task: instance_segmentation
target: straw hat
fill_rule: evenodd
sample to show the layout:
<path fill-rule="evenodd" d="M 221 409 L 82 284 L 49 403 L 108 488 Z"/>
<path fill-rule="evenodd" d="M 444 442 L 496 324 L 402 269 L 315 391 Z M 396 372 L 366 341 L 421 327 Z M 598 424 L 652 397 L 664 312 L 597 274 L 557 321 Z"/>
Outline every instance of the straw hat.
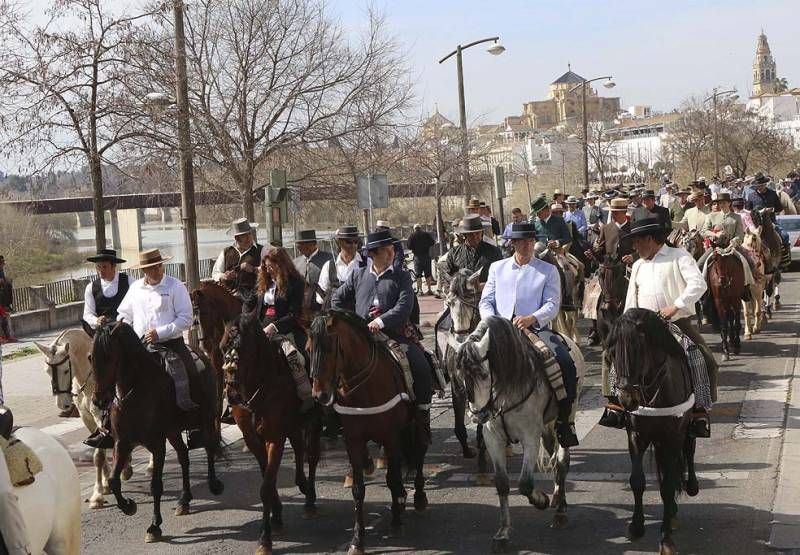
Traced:
<path fill-rule="evenodd" d="M 139 253 L 139 259 L 138 264 L 130 267 L 133 269 L 142 269 L 159 265 L 165 263 L 173 258 L 170 256 L 163 257 L 158 248 L 143 251 Z"/>

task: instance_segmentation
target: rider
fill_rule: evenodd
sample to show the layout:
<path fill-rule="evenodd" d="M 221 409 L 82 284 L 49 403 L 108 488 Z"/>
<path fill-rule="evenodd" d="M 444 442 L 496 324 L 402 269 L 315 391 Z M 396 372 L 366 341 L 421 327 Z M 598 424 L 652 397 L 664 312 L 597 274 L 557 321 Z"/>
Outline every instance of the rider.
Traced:
<path fill-rule="evenodd" d="M 531 329 L 544 341 L 553 352 L 561 367 L 566 398 L 558 400 L 557 436 L 560 444 L 565 448 L 578 445 L 578 439 L 570 419 L 573 403 L 577 394 L 577 370 L 566 345 L 561 337 L 548 329 L 549 324 L 559 313 L 561 298 L 560 274 L 553 265 L 538 259 L 534 255 L 534 246 L 537 237 L 534 224 L 520 222 L 512 227 L 511 238 L 515 253 L 512 257 L 493 263 L 479 303 L 481 318 L 498 315 L 510 320 L 521 330 Z"/>
<path fill-rule="evenodd" d="M 332 261 L 326 262 L 323 266 L 320 274 L 319 285 L 319 289 L 326 296 L 335 286 L 331 285 L 329 270 L 329 265 L 333 263 L 339 284 L 344 283 L 355 268 L 366 266 L 366 259 L 358 252 L 361 245 L 360 235 L 357 226 L 341 226 L 335 233 L 335 238 L 340 251 L 336 258 Z M 317 301 L 321 304 L 323 303 L 322 297 L 318 295 Z"/>
<path fill-rule="evenodd" d="M 430 405 L 432 394 L 432 370 L 423 351 L 417 342 L 411 330 L 410 318 L 413 307 L 414 297 L 411 276 L 404 268 L 394 268 L 393 261 L 395 256 L 394 239 L 388 230 L 381 230 L 368 234 L 366 244 L 369 261 L 366 267 L 354 269 L 348 278 L 334 293 L 331 300 L 331 306 L 336 309 L 355 306 L 355 313 L 367 320 L 369 330 L 373 333 L 382 332 L 395 341 L 407 347 L 406 356 L 413 375 L 413 388 L 418 410 L 416 420 L 418 428 L 430 439 Z"/>
<path fill-rule="evenodd" d="M 299 322 L 303 307 L 305 283 L 293 263 L 286 249 L 280 246 L 266 251 L 260 262 L 256 292 L 243 307 L 243 313 L 251 313 L 258 309 L 258 318 L 266 336 L 279 342 L 291 370 L 296 386 L 297 394 L 302 402 L 301 413 L 306 412 L 313 407 L 312 393 L 304 357 L 300 350 L 304 348 L 307 336 Z"/>
<path fill-rule="evenodd" d="M 578 199 L 574 196 L 570 195 L 566 201 L 567 207 L 567 211 L 564 216 L 565 222 L 574 222 L 578 232 L 585 240 L 587 236 L 588 228 L 587 220 L 583 210 L 578 208 Z"/>
<path fill-rule="evenodd" d="M 716 360 L 692 321 L 695 304 L 706 291 L 707 285 L 696 262 L 688 252 L 683 249 L 670 247 L 665 244 L 668 233 L 656 219 L 638 221 L 631 224 L 631 231 L 628 236 L 640 258 L 633 265 L 624 309 L 643 308 L 658 312 L 660 316 L 676 325 L 699 349 L 705 361 L 709 376 L 712 402 L 717 400 L 716 388 L 718 372 Z M 696 412 L 690 430 L 699 437 L 708 437 L 709 433 L 707 414 Z M 608 409 L 603 419 L 617 420 L 618 427 L 624 426 L 622 415 Z"/>
<path fill-rule="evenodd" d="M 672 221 L 669 209 L 665 207 L 656 205 L 656 195 L 654 190 L 646 190 L 642 195 L 642 205 L 634 210 L 632 216 L 632 221 L 636 221 L 648 217 L 656 217 L 666 229 L 672 230 Z"/>
<path fill-rule="evenodd" d="M 771 182 L 770 178 L 759 173 L 754 179 L 754 187 L 750 190 L 746 203 L 748 210 L 752 211 L 761 210 L 765 208 L 773 208 L 772 219 L 776 230 L 780 235 L 784 249 L 789 249 L 789 240 L 788 233 L 781 229 L 775 217 L 775 216 L 783 211 L 783 206 L 780 201 L 779 197 L 775 191 L 766 186 Z"/>
<path fill-rule="evenodd" d="M 669 207 L 671 219 L 674 222 L 678 222 L 682 220 L 686 211 L 694 206 L 694 205 L 687 200 L 691 192 L 687 187 L 683 189 L 679 189 L 676 194 L 677 200 Z"/>
<path fill-rule="evenodd" d="M 145 276 L 132 283 L 126 295 L 118 308 L 117 320 L 126 322 L 131 325 L 136 333 L 145 343 L 165 349 L 178 357 L 169 365 L 175 388 L 176 403 L 181 410 L 192 411 L 197 407 L 190 397 L 188 371 L 196 365 L 192 356 L 183 339 L 183 333 L 189 330 L 193 322 L 193 312 L 192 303 L 186 286 L 180 280 L 165 274 L 164 263 L 172 257 L 163 257 L 158 248 L 140 252 L 138 265 L 131 267 L 141 269 Z M 84 442 L 92 447 L 105 448 L 113 447 L 113 441 L 106 430 L 100 428 L 96 442 Z M 200 430 L 191 430 L 189 437 L 190 446 L 201 446 Z"/>
<path fill-rule="evenodd" d="M 531 211 L 535 216 L 534 223 L 537 236 L 541 242 L 546 242 L 549 249 L 553 251 L 570 243 L 571 239 L 569 229 L 563 217 L 552 214 L 550 206 L 545 198 L 540 197 L 531 204 Z"/>
<path fill-rule="evenodd" d="M 251 296 L 255 287 L 257 267 L 264 248 L 255 241 L 255 226 L 245 218 L 241 218 L 232 222 L 228 232 L 234 236 L 235 243 L 227 247 L 221 252 L 212 269 L 212 279 L 237 292 L 241 298 L 245 301 Z"/>
<path fill-rule="evenodd" d="M 96 329 L 109 321 L 115 321 L 117 317 L 117 310 L 129 288 L 129 279 L 127 274 L 118 272 L 117 265 L 127 262 L 118 257 L 114 249 L 101 249 L 96 255 L 87 258 L 87 262 L 94 262 L 99 277 L 88 284 L 85 289 L 84 301 L 83 321 L 92 329 Z"/>
<path fill-rule="evenodd" d="M 719 205 L 719 211 L 709 213 L 701 230 L 701 235 L 712 242 L 722 237 L 729 239 L 735 253 L 742 263 L 745 279 L 745 300 L 750 300 L 749 287 L 755 283 L 753 273 L 755 269 L 755 263 L 741 247 L 745 232 L 742 218 L 736 213 L 731 211 L 731 198 L 730 193 L 720 192 L 714 202 Z M 714 250 L 710 247 L 700 258 L 697 263 L 702 270 Z"/>
<path fill-rule="evenodd" d="M 499 248 L 483 240 L 483 226 L 480 216 L 476 214 L 470 214 L 463 217 L 456 231 L 462 238 L 460 243 L 448 251 L 445 268 L 447 276 L 452 276 L 462 269 L 466 268 L 473 272 L 481 270 L 479 282 L 484 283 L 488 279 L 489 267 L 493 262 L 502 259 L 502 254 Z"/>
<path fill-rule="evenodd" d="M 309 300 L 310 304 L 309 309 L 314 313 L 319 312 L 324 304 L 319 297 L 319 283 L 323 267 L 326 267 L 326 263 L 333 261 L 333 254 L 319 249 L 315 230 L 301 230 L 296 234 L 295 245 L 301 255 L 295 258 L 293 262 L 300 275 L 304 278 L 307 286 L 317 290 L 317 294 Z M 327 264 L 328 283 L 333 287 L 338 287 L 339 284 L 334 264 Z"/>
<path fill-rule="evenodd" d="M 690 195 L 688 199 L 694 206 L 686 210 L 681 221 L 681 225 L 690 231 L 699 231 L 704 225 L 706 216 L 711 210 L 706 206 L 704 190 L 697 190 Z"/>

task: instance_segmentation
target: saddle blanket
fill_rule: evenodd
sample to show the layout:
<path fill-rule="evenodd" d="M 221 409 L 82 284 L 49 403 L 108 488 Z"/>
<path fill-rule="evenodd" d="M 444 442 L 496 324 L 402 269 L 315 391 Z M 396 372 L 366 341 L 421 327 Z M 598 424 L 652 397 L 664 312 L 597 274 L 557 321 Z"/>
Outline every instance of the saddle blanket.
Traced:
<path fill-rule="evenodd" d="M 686 354 L 695 398 L 695 407 L 710 410 L 713 404 L 711 398 L 711 392 L 707 366 L 702 354 L 696 344 L 687 336 L 673 323 L 669 323 L 670 331 L 675 338 L 683 348 Z M 619 395 L 619 391 L 616 387 L 617 379 L 616 372 L 613 362 L 609 369 L 609 382 L 615 395 Z"/>
<path fill-rule="evenodd" d="M 31 448 L 15 437 L 11 436 L 10 440 L 0 437 L 0 451 L 2 451 L 6 461 L 10 476 L 11 483 L 16 487 L 21 487 L 29 485 L 35 481 L 35 475 L 42 471 L 42 463 L 36 454 Z"/>
<path fill-rule="evenodd" d="M 415 401 L 413 386 L 414 382 L 412 373 L 406 352 L 407 347 L 392 339 L 382 332 L 377 334 L 377 338 L 387 347 L 389 352 L 401 369 L 405 384 L 407 393 L 412 402 Z"/>
<path fill-rule="evenodd" d="M 599 301 L 601 294 L 601 287 L 599 275 L 595 274 L 590 280 L 585 289 L 582 309 L 583 317 L 588 319 L 595 320 L 597 319 L 597 312 Z"/>

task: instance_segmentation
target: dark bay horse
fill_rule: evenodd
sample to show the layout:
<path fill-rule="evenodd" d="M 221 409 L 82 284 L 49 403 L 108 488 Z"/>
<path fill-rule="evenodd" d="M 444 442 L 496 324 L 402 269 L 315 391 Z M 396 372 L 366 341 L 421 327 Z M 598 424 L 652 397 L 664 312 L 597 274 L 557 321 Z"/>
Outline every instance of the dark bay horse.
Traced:
<path fill-rule="evenodd" d="M 316 515 L 316 497 L 315 482 L 316 468 L 320 458 L 320 437 L 319 412 L 316 408 L 304 418 L 300 413 L 301 402 L 297 395 L 294 379 L 278 341 L 272 341 L 266 337 L 255 313 L 242 315 L 238 323 L 228 325 L 222 341 L 226 361 L 224 365 L 226 387 L 230 396 L 239 397 L 243 402 L 232 406 L 233 417 L 243 434 L 245 443 L 257 460 L 261 471 L 260 497 L 262 502 L 262 529 L 256 554 L 261 555 L 272 554 L 272 533 L 283 530 L 282 505 L 277 488 L 277 479 L 286 439 L 290 439 L 295 459 L 295 482 L 301 493 L 305 495 L 304 515 L 309 518 Z M 308 462 L 308 479 L 303 471 L 306 458 Z"/>
<path fill-rule="evenodd" d="M 676 549 L 672 536 L 677 514 L 676 494 L 684 490 L 693 497 L 699 490 L 694 464 L 695 438 L 687 433 L 693 402 L 692 384 L 686 354 L 666 323 L 653 311 L 636 308 L 627 311 L 619 318 L 609 338 L 609 348 L 616 372 L 616 385 L 621 403 L 626 410 L 628 445 L 632 466 L 630 484 L 635 500 L 634 514 L 628 528 L 629 539 L 638 539 L 644 535 L 643 495 L 645 488 L 643 457 L 650 445 L 654 446 L 661 497 L 664 509 L 661 527 L 660 555 L 675 555 Z"/>
<path fill-rule="evenodd" d="M 456 374 L 455 362 L 456 354 L 450 343 L 450 337 L 460 342 L 473 332 L 480 321 L 480 314 L 478 308 L 481 292 L 479 287 L 480 269 L 474 273 L 465 268 L 453 275 L 446 301 L 452 323 L 452 329 L 447 331 L 448 340 L 441 346 L 443 365 L 450 377 L 451 394 L 454 414 L 454 433 L 460 444 L 464 458 L 475 458 L 475 451 L 468 446 L 467 430 L 465 425 L 466 395 L 462 383 L 454 378 Z M 476 441 L 478 449 L 478 472 L 482 475 L 486 473 L 486 450 L 483 438 L 483 424 L 478 424 L 476 432 Z"/>
<path fill-rule="evenodd" d="M 767 316 L 771 318 L 773 309 L 777 311 L 780 307 L 778 288 L 781 280 L 781 268 L 783 247 L 780 236 L 775 228 L 772 218 L 774 210 L 770 208 L 766 208 L 759 211 L 751 211 L 754 224 L 759 227 L 761 240 L 767 254 L 764 260 L 766 278 L 765 293 L 765 308 Z"/>
<path fill-rule="evenodd" d="M 724 359 L 729 361 L 731 348 L 737 356 L 741 348 L 741 325 L 742 297 L 745 287 L 745 276 L 741 261 L 732 249 L 727 250 L 715 248 L 714 252 L 708 260 L 706 278 L 715 313 L 712 317 L 712 321 L 718 324 L 721 337 Z"/>
<path fill-rule="evenodd" d="M 207 480 L 210 491 L 216 496 L 223 492 L 223 484 L 215 475 L 215 457 L 221 453 L 221 442 L 219 416 L 215 409 L 218 395 L 215 378 L 208 359 L 200 357 L 205 369 L 187 368 L 192 400 L 199 405 L 198 409 L 188 412 L 183 411 L 176 406 L 174 382 L 162 367 L 158 355 L 147 350 L 131 326 L 121 321 L 98 329 L 93 340 L 92 365 L 96 383 L 93 401 L 99 407 L 110 407 L 111 426 L 115 440 L 113 473 L 109 483 L 119 508 L 128 516 L 136 513 L 136 502 L 122 495 L 120 477 L 134 447 L 140 444 L 153 454 L 154 466 L 151 478 L 151 490 L 154 514 L 151 526 L 147 530 L 145 542 L 159 541 L 162 533 L 160 526 L 162 522 L 160 503 L 163 490 L 162 478 L 167 439 L 175 449 L 182 471 L 182 492 L 175 511 L 176 516 L 187 515 L 192 495 L 190 487 L 188 450 L 181 436 L 183 430 L 200 428 L 207 457 Z"/>
<path fill-rule="evenodd" d="M 423 464 L 429 438 L 416 425 L 414 416 L 415 408 L 407 400 L 406 387 L 400 370 L 386 347 L 369 330 L 365 321 L 351 312 L 333 309 L 324 312 L 313 321 L 308 340 L 314 396 L 322 405 L 331 406 L 340 414 L 344 438 L 353 474 L 352 494 L 355 504 L 355 524 L 348 555 L 364 554 L 364 495 L 364 466 L 367 455 L 367 441 L 373 441 L 383 445 L 388 461 L 386 480 L 392 496 L 392 527 L 397 533 L 401 529 L 407 494 L 404 486 L 401 467 L 403 459 L 416 470 L 414 502 L 415 510 L 424 510 L 428 503 L 424 487 Z"/>
<path fill-rule="evenodd" d="M 242 310 L 242 301 L 230 290 L 224 286 L 214 281 L 202 281 L 197 289 L 191 291 L 191 296 L 195 318 L 199 324 L 201 344 L 205 352 L 210 359 L 217 376 L 217 386 L 219 394 L 217 407 L 220 414 L 222 414 L 223 381 L 223 356 L 220 346 L 225 329 L 225 324 L 236 320 L 240 317 Z"/>

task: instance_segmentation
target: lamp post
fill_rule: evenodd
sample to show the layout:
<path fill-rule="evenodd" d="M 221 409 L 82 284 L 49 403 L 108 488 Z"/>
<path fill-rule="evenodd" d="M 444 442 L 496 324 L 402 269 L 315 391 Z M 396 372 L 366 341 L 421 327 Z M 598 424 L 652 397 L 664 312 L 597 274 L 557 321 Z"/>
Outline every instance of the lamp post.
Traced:
<path fill-rule="evenodd" d="M 568 94 L 573 92 L 579 88 L 582 88 L 582 119 L 583 141 L 583 166 L 584 188 L 589 188 L 588 151 L 588 122 L 586 104 L 586 89 L 587 85 L 595 81 L 602 80 L 606 80 L 603 86 L 608 89 L 615 87 L 616 83 L 612 80 L 612 76 L 604 76 L 587 80 L 585 79 L 579 84 L 569 90 Z"/>
<path fill-rule="evenodd" d="M 468 201 L 469 191 L 468 140 L 464 88 L 464 82 L 462 52 L 469 48 L 483 43 L 490 42 L 494 42 L 486 51 L 495 56 L 501 54 L 505 51 L 505 47 L 499 42 L 499 37 L 491 37 L 472 42 L 465 45 L 458 45 L 456 49 L 439 60 L 440 65 L 455 54 L 456 58 L 458 85 L 460 127 L 462 134 L 462 154 L 464 166 L 463 175 L 463 193 L 466 202 Z"/>
<path fill-rule="evenodd" d="M 710 100 L 712 101 L 713 122 L 713 140 L 714 154 L 715 176 L 719 178 L 719 163 L 718 140 L 718 123 L 717 112 L 718 98 L 724 95 L 729 95 L 727 94 L 735 95 L 731 98 L 736 98 L 735 93 L 738 92 L 734 89 L 723 91 L 718 91 L 719 87 L 715 87 L 713 90 L 713 94 L 704 100 L 704 103 Z"/>

